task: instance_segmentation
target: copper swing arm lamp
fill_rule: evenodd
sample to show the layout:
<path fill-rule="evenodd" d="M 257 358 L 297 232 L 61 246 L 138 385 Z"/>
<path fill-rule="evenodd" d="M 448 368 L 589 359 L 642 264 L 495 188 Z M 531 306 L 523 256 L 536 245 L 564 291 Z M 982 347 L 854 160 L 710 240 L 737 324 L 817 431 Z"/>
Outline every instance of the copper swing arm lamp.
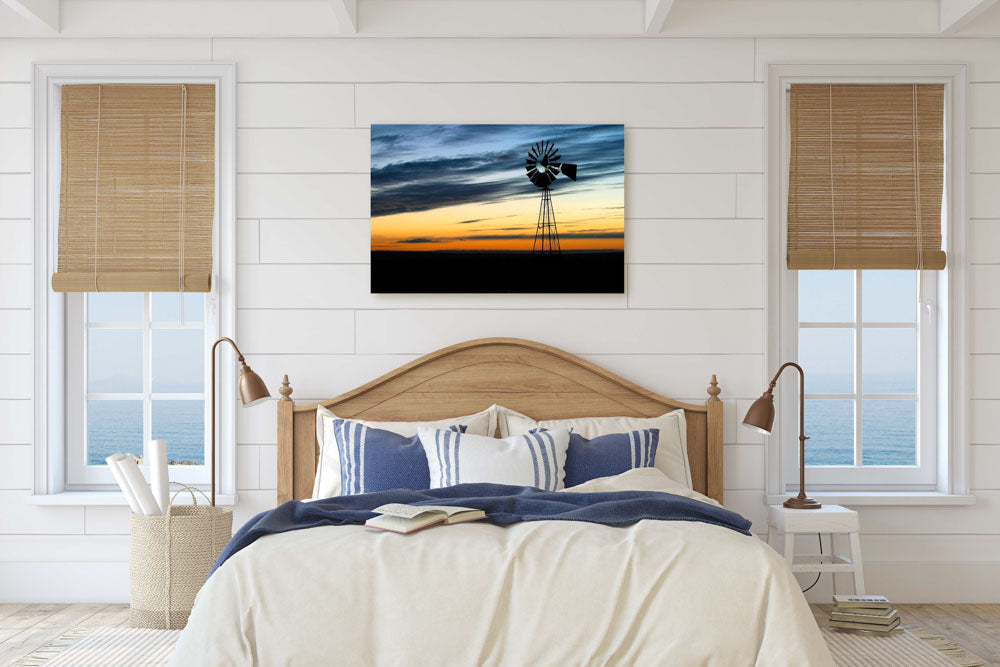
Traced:
<path fill-rule="evenodd" d="M 225 341 L 231 345 L 236 353 L 240 366 L 239 392 L 242 404 L 245 408 L 257 404 L 270 398 L 270 394 L 263 380 L 246 364 L 245 359 L 233 340 L 227 337 L 221 337 L 213 344 L 211 350 L 211 374 L 212 382 L 211 407 L 211 505 L 215 507 L 216 453 L 216 349 L 219 344 Z"/>
<path fill-rule="evenodd" d="M 779 377 L 786 368 L 791 366 L 798 370 L 800 378 L 799 387 L 799 492 L 797 496 L 789 498 L 783 503 L 784 507 L 794 509 L 817 509 L 822 507 L 821 503 L 807 497 L 805 493 L 805 464 L 804 460 L 805 442 L 808 438 L 804 433 L 804 371 L 797 363 L 787 362 L 781 365 L 770 382 L 768 389 L 749 408 L 744 419 L 743 424 L 766 435 L 770 435 L 773 427 L 775 412 L 773 392 L 775 388 Z"/>

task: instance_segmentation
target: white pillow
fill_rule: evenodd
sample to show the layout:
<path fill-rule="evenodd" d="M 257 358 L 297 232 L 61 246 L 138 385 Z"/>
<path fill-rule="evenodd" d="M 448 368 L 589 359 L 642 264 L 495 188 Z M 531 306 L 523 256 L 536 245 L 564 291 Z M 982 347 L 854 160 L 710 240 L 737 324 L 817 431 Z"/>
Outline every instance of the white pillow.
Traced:
<path fill-rule="evenodd" d="M 317 407 L 316 430 L 319 453 L 314 483 L 313 498 L 325 498 L 341 495 L 341 475 L 339 451 L 333 433 L 333 421 L 339 418 L 327 408 L 321 406 Z M 467 433 L 485 436 L 494 434 L 497 426 L 498 405 L 494 405 L 476 414 L 435 421 L 419 422 L 380 422 L 351 419 L 370 428 L 382 429 L 407 437 L 415 437 L 420 427 L 437 428 L 447 428 L 453 425 L 465 425 Z"/>
<path fill-rule="evenodd" d="M 554 429 L 538 433 L 513 436 L 501 439 L 437 429 L 420 428 L 418 434 L 428 461 L 431 488 L 440 488 L 468 482 L 485 482 L 534 487 L 550 491 L 562 489 L 564 485 L 566 454 L 569 442 L 569 429 Z"/>
<path fill-rule="evenodd" d="M 653 468 L 636 468 L 616 475 L 593 479 L 578 485 L 562 489 L 563 492 L 578 492 L 583 493 L 606 492 L 613 492 L 629 490 L 640 491 L 653 491 L 671 493 L 722 507 L 717 501 L 686 487 L 682 484 L 667 477 L 663 472 Z"/>
<path fill-rule="evenodd" d="M 685 410 L 679 409 L 654 418 L 624 417 L 602 417 L 536 421 L 529 416 L 498 405 L 500 433 L 502 437 L 527 433 L 534 428 L 567 428 L 587 439 L 591 439 L 603 435 L 653 428 L 659 429 L 659 439 L 654 466 L 672 479 L 685 485 L 688 489 L 693 488 L 687 451 Z"/>

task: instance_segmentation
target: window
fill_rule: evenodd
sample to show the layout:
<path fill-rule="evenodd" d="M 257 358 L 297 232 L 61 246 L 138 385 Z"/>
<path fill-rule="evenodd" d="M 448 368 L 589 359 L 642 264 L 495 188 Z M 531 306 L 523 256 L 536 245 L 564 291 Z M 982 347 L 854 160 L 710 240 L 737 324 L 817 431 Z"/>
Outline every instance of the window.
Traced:
<path fill-rule="evenodd" d="M 929 302 L 921 309 L 921 293 L 936 294 L 936 272 L 881 270 L 797 271 L 796 359 L 806 370 L 806 461 L 813 483 L 860 482 L 933 483 L 936 469 L 936 322 Z"/>
<path fill-rule="evenodd" d="M 206 327 L 206 305 L 211 303 L 212 293 L 169 293 L 107 292 L 99 293 L 72 293 L 67 296 L 67 484 L 110 484 L 105 458 L 120 450 L 144 458 L 144 448 L 150 439 L 166 439 L 171 480 L 189 483 L 206 481 L 207 415 L 205 353 L 213 326 Z"/>
<path fill-rule="evenodd" d="M 965 172 L 954 165 L 965 165 L 965 67 L 947 65 L 772 65 L 768 67 L 767 248 L 767 314 L 768 338 L 766 364 L 771 372 L 783 361 L 797 360 L 805 369 L 806 482 L 811 496 L 829 500 L 839 493 L 873 494 L 870 502 L 885 504 L 885 492 L 903 494 L 897 502 L 952 495 L 957 503 L 968 491 L 966 419 L 965 266 Z M 947 268 L 935 271 L 863 266 L 823 270 L 827 255 L 801 246 L 817 237 L 802 236 L 801 215 L 806 212 L 814 224 L 804 232 L 824 234 L 822 206 L 795 211 L 800 217 L 795 258 L 790 257 L 788 222 L 791 154 L 790 89 L 794 84 L 896 84 L 935 84 L 944 86 L 944 145 L 942 198 L 940 210 L 941 250 L 947 253 Z M 776 427 L 767 442 L 767 492 L 771 503 L 798 487 L 798 386 L 787 378 L 778 386 Z M 873 260 L 841 245 L 845 229 L 833 230 L 836 262 Z M 911 256 L 928 257 L 926 246 L 907 248 Z M 865 233 L 878 232 L 878 219 L 867 218 Z M 921 230 L 932 226 L 924 205 Z M 829 177 L 831 188 L 852 184 Z M 839 149 L 824 138 L 830 157 Z M 807 270 L 788 269 L 792 260 Z M 832 157 L 818 165 L 829 171 Z M 840 210 L 851 213 L 849 200 Z M 820 184 L 823 174 L 810 173 Z"/>
<path fill-rule="evenodd" d="M 36 244 L 35 305 L 36 328 L 35 359 L 36 464 L 33 502 L 46 504 L 115 503 L 116 487 L 103 460 L 117 450 L 142 456 L 149 439 L 166 439 L 171 480 L 205 486 L 210 481 L 207 466 L 211 385 L 207 364 L 210 340 L 233 334 L 235 318 L 234 265 L 235 240 L 234 201 L 235 78 L 233 65 L 207 64 L 147 65 L 45 64 L 34 67 L 35 89 L 36 218 L 43 231 Z M 62 102 L 64 85 L 99 87 L 98 114 L 115 112 L 115 84 L 166 84 L 183 90 L 181 113 L 197 113 L 206 85 L 214 97 L 214 156 L 195 165 L 181 153 L 186 166 L 178 182 L 192 184 L 196 170 L 212 195 L 210 239 L 190 233 L 193 205 L 184 209 L 178 246 L 184 254 L 171 279 L 169 263 L 144 261 L 144 244 L 134 231 L 149 223 L 142 218 L 114 218 L 111 236 L 102 235 L 106 218 L 122 210 L 93 207 L 102 236 L 72 233 L 71 251 L 83 257 L 84 273 L 59 255 Z M 223 372 L 217 380 L 217 499 L 224 503 L 234 502 L 236 374 Z M 105 159 L 93 173 L 107 191 L 129 187 L 115 173 L 129 166 L 109 164 Z M 187 257 L 193 242 L 209 248 L 210 260 Z M 107 252 L 133 264 L 122 269 L 105 262 Z M 232 367 L 229 350 L 220 351 L 221 368 Z M 161 240 L 145 241 L 151 252 L 163 247 Z M 144 271 L 136 281 L 122 270 Z M 191 115 L 186 126 L 192 133 L 198 119 Z M 93 274 L 87 266 L 88 252 L 93 252 Z M 86 194 L 73 206 L 87 205 Z M 125 292 L 136 287 L 152 291 Z"/>

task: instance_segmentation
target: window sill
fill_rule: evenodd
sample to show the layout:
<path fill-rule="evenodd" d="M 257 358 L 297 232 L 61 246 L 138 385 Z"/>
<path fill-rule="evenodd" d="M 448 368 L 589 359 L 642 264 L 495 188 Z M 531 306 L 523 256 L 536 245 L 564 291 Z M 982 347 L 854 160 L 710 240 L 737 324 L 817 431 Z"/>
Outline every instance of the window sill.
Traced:
<path fill-rule="evenodd" d="M 975 495 L 952 494 L 930 491 L 925 492 L 915 491 L 884 492 L 862 491 L 854 492 L 848 491 L 829 491 L 825 492 L 808 492 L 808 496 L 822 503 L 849 506 L 959 506 L 975 504 Z M 767 495 L 767 504 L 780 504 L 794 494 L 785 495 Z"/>
<path fill-rule="evenodd" d="M 124 496 L 120 491 L 66 491 L 57 493 L 34 495 L 28 496 L 27 503 L 33 505 L 64 506 L 128 506 Z M 216 495 L 216 506 L 233 506 L 237 505 L 238 495 Z M 192 504 L 190 495 L 185 493 L 178 495 L 173 504 L 188 505 Z M 206 504 L 205 500 L 199 496 L 200 504 Z"/>

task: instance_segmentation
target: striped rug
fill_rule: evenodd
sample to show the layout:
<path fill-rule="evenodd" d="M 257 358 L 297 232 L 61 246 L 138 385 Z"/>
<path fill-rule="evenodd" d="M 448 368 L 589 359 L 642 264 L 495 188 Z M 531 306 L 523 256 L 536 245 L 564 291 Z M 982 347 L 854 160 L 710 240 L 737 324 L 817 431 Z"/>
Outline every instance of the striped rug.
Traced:
<path fill-rule="evenodd" d="M 29 655 L 14 663 L 14 667 L 87 667 L 130 666 L 157 667 L 167 665 L 175 643 L 181 631 L 123 627 L 109 628 L 73 628 Z"/>
<path fill-rule="evenodd" d="M 181 631 L 120 627 L 116 628 L 73 628 L 34 652 L 14 663 L 14 667 L 106 667 L 110 665 L 133 666 L 165 666 Z M 955 667 L 977 667 L 987 664 L 949 640 L 937 636 L 927 631 L 915 629 L 885 636 L 846 632 L 820 626 L 837 667 Z"/>
<path fill-rule="evenodd" d="M 820 629 L 838 667 L 898 667 L 903 664 L 912 667 L 976 667 L 987 664 L 977 657 L 969 654 L 952 641 L 937 636 L 925 630 L 914 629 L 888 635 L 879 635 L 837 630 L 821 624 Z"/>

